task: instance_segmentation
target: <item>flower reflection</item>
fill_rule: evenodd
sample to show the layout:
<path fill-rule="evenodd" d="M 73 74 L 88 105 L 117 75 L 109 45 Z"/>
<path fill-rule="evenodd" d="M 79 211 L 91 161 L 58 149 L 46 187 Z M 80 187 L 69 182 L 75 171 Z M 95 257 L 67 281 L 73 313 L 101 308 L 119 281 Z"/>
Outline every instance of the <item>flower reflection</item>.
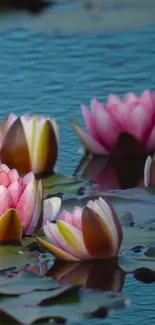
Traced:
<path fill-rule="evenodd" d="M 117 259 L 112 259 L 110 260 L 100 260 L 84 262 L 70 262 L 60 261 L 56 260 L 52 267 L 46 272 L 45 276 L 50 276 L 54 279 L 58 281 L 62 285 L 71 284 L 76 285 L 80 285 L 84 288 L 104 291 L 121 292 L 123 288 L 125 280 L 125 274 L 119 267 L 117 263 Z"/>
<path fill-rule="evenodd" d="M 85 155 L 80 162 L 77 168 L 76 167 L 75 175 L 82 173 L 82 177 L 87 180 L 91 181 L 98 185 L 98 190 L 103 191 L 117 189 L 125 189 L 135 187 L 143 187 L 144 185 L 143 177 L 145 161 L 147 156 L 139 156 L 127 157 L 129 158 L 124 157 L 118 158 L 110 156 L 105 157 Z"/>

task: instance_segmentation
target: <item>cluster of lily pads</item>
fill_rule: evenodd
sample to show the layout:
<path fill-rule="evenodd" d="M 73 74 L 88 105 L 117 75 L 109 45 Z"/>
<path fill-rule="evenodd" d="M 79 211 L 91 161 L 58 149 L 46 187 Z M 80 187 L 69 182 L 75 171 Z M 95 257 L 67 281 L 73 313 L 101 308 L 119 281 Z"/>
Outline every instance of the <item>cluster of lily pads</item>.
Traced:
<path fill-rule="evenodd" d="M 87 187 L 89 183 L 73 176 L 66 177 L 55 173 L 55 169 L 57 161 L 59 148 L 59 135 L 56 121 L 50 117 L 25 115 L 19 118 L 12 112 L 0 125 L 0 241 L 2 245 L 0 273 L 11 267 L 16 267 L 16 276 L 0 284 L 0 294 L 15 297 L 13 298 L 3 297 L 0 308 L 3 317 L 8 317 L 24 324 L 29 324 L 41 318 L 58 318 L 67 319 L 69 314 L 72 319 L 76 320 L 85 315 L 98 316 L 97 310 L 102 309 L 107 316 L 107 309 L 121 307 L 127 305 L 129 300 L 117 293 L 121 291 L 125 276 L 129 271 L 138 277 L 136 270 L 144 268 L 154 272 L 154 252 L 151 258 L 149 249 L 144 250 L 141 259 L 126 257 L 122 255 L 129 251 L 143 239 L 146 232 L 142 227 L 137 229 L 133 244 L 128 244 L 128 236 L 133 236 L 136 223 L 131 213 L 121 216 L 110 198 L 111 192 L 106 195 L 96 192 L 94 197 L 86 196 L 78 200 L 73 195 L 73 188 L 80 189 L 83 185 Z M 131 93 L 127 95 L 123 101 L 115 95 L 110 95 L 106 107 L 94 99 L 91 105 L 91 114 L 85 106 L 81 108 L 90 133 L 87 133 L 73 121 L 72 124 L 87 152 L 92 155 L 128 156 L 143 155 L 147 157 L 144 168 L 144 182 L 146 187 L 155 186 L 155 158 L 148 155 L 155 150 L 155 94 L 145 90 L 139 97 Z M 93 301 L 93 309 L 86 292 L 81 291 L 81 287 L 95 290 L 96 306 Z M 37 258 L 40 263 L 43 255 L 44 262 L 48 261 L 51 265 L 42 273 L 37 265 Z M 96 292 L 101 286 L 103 291 L 113 291 L 113 295 L 105 294 L 105 302 L 99 303 L 101 293 Z M 30 305 L 35 301 L 35 305 L 32 314 L 25 310 L 27 298 Z M 66 201 L 62 194 L 64 184 L 67 195 L 72 197 Z M 110 279 L 101 284 L 101 272 Z M 154 244 L 154 235 L 148 229 L 150 242 Z M 12 244 L 10 253 L 6 254 L 5 247 Z M 19 298 L 22 305 L 20 311 L 13 307 L 18 305 Z M 76 310 L 79 303 L 84 308 L 77 314 Z M 40 297 L 34 290 L 44 290 Z M 27 264 L 29 265 L 21 273 L 20 268 Z M 68 303 L 71 296 L 74 302 L 74 306 Z M 60 311 L 57 306 L 63 302 L 64 306 Z M 113 193 L 111 197 L 117 199 L 118 194 Z M 50 276 L 56 280 L 51 283 Z M 113 286 L 113 277 L 117 279 Z M 21 283 L 24 278 L 24 289 Z M 66 210 L 65 202 L 69 202 Z M 143 278 L 148 276 L 146 271 Z M 5 260 L 2 256 L 5 251 Z M 154 282 L 154 273 L 151 274 Z M 11 262 L 12 252 L 14 257 Z M 48 293 L 47 288 L 52 289 Z M 88 299 L 86 306 L 84 302 Z M 14 250 L 14 246 L 19 248 Z"/>

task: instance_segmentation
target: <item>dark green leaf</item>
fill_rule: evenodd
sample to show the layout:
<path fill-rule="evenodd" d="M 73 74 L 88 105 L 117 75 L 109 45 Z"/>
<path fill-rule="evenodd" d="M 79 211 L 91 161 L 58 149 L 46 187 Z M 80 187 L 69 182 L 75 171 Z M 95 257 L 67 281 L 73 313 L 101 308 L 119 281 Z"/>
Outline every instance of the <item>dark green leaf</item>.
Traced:
<path fill-rule="evenodd" d="M 21 273 L 9 280 L 3 284 L 0 285 L 0 294 L 3 295 L 18 295 L 26 293 L 37 290 L 45 290 L 54 289 L 59 287 L 59 284 L 55 281 L 53 281 L 49 278 L 40 277 L 37 275 L 31 272 L 21 272 Z"/>
<path fill-rule="evenodd" d="M 125 299 L 119 294 L 109 293 L 105 293 L 88 291 L 81 291 L 80 296 L 79 295 L 80 301 L 70 304 L 64 304 L 60 306 L 59 304 L 52 306 L 45 307 L 35 306 L 28 306 L 21 307 L 17 305 L 16 306 L 8 306 L 5 302 L 0 303 L 0 309 L 7 315 L 11 316 L 13 320 L 17 321 L 21 324 L 28 325 L 38 320 L 44 319 L 57 318 L 57 317 L 68 320 L 73 321 L 79 321 L 83 319 L 91 316 L 96 311 L 100 308 L 115 309 L 124 307 L 129 304 L 129 299 Z"/>
<path fill-rule="evenodd" d="M 151 247 L 150 247 L 145 251 L 144 255 L 145 253 L 145 256 L 155 258 L 155 246 Z"/>

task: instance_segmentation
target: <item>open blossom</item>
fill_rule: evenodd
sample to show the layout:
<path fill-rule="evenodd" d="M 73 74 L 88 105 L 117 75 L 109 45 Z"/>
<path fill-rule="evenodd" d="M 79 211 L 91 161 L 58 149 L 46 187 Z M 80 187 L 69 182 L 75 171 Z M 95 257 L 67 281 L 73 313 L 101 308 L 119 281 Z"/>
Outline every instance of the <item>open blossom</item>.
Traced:
<path fill-rule="evenodd" d="M 118 218 L 112 207 L 101 197 L 97 200 L 93 201 L 89 201 L 84 209 L 77 207 L 72 211 L 74 212 L 63 211 L 56 223 L 47 223 L 44 227 L 44 231 L 50 242 L 49 243 L 37 237 L 38 242 L 48 251 L 58 258 L 68 261 L 109 258 L 116 256 L 120 248 L 123 236 L 122 229 Z"/>
<path fill-rule="evenodd" d="M 107 102 L 106 107 L 94 98 L 91 103 L 91 111 L 89 111 L 87 107 L 83 105 L 81 107 L 83 116 L 88 129 L 88 133 L 85 131 L 77 124 L 73 120 L 72 124 L 79 138 L 86 149 L 93 154 L 102 155 L 114 153 L 116 154 L 115 150 L 119 137 L 123 132 L 127 132 L 136 138 L 144 147 L 146 152 L 151 152 L 155 150 L 155 93 L 146 90 L 138 97 L 133 93 L 128 93 L 122 101 L 117 95 L 110 95 Z"/>
<path fill-rule="evenodd" d="M 4 121 L 0 126 L 0 156 L 1 162 L 7 165 L 11 168 L 16 168 L 19 173 L 23 174 L 27 173 L 31 171 L 35 174 L 44 173 L 50 173 L 55 166 L 58 154 L 58 132 L 57 125 L 54 119 L 42 116 L 33 116 L 25 115 L 19 118 L 15 114 L 11 113 Z"/>
<path fill-rule="evenodd" d="M 5 164 L 1 164 L 0 167 L 0 241 L 13 240 L 20 240 L 23 233 L 30 235 L 43 226 L 47 222 L 51 222 L 56 216 L 60 207 L 61 203 L 61 199 L 57 197 L 52 198 L 47 200 L 43 203 L 43 189 L 42 180 L 36 181 L 33 173 L 31 172 L 25 175 L 23 178 L 19 177 L 18 171 L 14 169 L 10 170 Z"/>
<path fill-rule="evenodd" d="M 155 185 L 155 157 L 154 155 L 152 159 L 151 156 L 148 156 L 145 163 L 144 172 L 144 184 L 147 188 L 147 186 L 151 186 L 154 187 Z"/>

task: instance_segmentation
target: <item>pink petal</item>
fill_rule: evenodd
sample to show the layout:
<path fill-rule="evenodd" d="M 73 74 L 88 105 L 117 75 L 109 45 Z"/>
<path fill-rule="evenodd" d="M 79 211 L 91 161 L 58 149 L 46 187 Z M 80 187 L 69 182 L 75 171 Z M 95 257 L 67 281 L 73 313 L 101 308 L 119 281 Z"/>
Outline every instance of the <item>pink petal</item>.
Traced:
<path fill-rule="evenodd" d="M 72 225 L 80 230 L 82 230 L 82 215 L 83 209 L 79 207 L 75 207 L 72 213 Z"/>
<path fill-rule="evenodd" d="M 94 118 L 88 109 L 85 105 L 82 105 L 81 108 L 82 114 L 84 118 L 86 125 L 89 131 L 91 136 L 95 138 L 97 141 L 97 135 L 96 131 L 95 122 Z"/>
<path fill-rule="evenodd" d="M 22 194 L 26 187 L 27 186 L 23 184 L 23 180 L 21 179 L 19 179 L 17 180 L 12 183 L 11 184 L 8 188 L 8 190 L 12 198 L 13 202 L 13 205 L 15 209 L 16 207 L 18 202 Z"/>
<path fill-rule="evenodd" d="M 107 111 L 112 118 L 117 122 L 120 128 L 120 132 L 123 131 L 124 131 L 124 124 L 125 126 L 128 122 L 127 113 L 128 115 L 128 109 L 129 111 L 128 105 L 124 104 L 124 102 L 118 97 L 114 95 L 110 95 L 108 99 L 107 110 Z"/>
<path fill-rule="evenodd" d="M 9 171 L 8 174 L 9 177 L 11 182 L 13 182 L 17 180 L 18 178 L 19 180 L 19 175 L 16 169 L 13 169 Z"/>
<path fill-rule="evenodd" d="M 116 119 L 112 118 L 114 117 L 104 110 L 100 109 L 98 109 L 96 113 L 96 123 L 97 133 L 101 143 L 110 151 L 113 150 L 116 144 L 117 139 L 120 133 L 120 128 L 116 120 Z"/>
<path fill-rule="evenodd" d="M 72 213 L 65 210 L 63 210 L 61 215 L 59 216 L 59 220 L 62 220 L 70 224 L 72 224 Z"/>
<path fill-rule="evenodd" d="M 34 172 L 30 172 L 26 174 L 23 179 L 24 184 L 28 185 L 30 182 L 35 181 L 35 177 L 33 173 Z"/>
<path fill-rule="evenodd" d="M 59 248 L 64 250 L 62 245 L 61 244 L 63 240 L 62 236 L 61 236 L 56 224 L 48 222 L 47 223 L 43 228 L 45 233 L 45 234 L 49 239 L 52 244 L 53 245 L 54 245 Z"/>
<path fill-rule="evenodd" d="M 31 235 L 37 230 L 38 224 L 39 220 L 40 222 L 40 217 L 42 217 L 42 203 L 43 187 L 42 182 L 40 179 L 40 184 L 38 184 L 36 195 L 35 207 L 34 210 L 31 222 L 26 232 L 27 235 Z M 41 224 L 39 226 L 42 227 L 42 218 L 41 220 Z"/>
<path fill-rule="evenodd" d="M 154 111 L 155 114 L 155 93 L 152 92 L 148 90 L 146 90 L 141 94 L 140 99 L 140 101 L 141 105 L 147 108 L 150 112 Z"/>
<path fill-rule="evenodd" d="M 82 129 L 79 125 L 72 121 L 72 125 L 75 131 L 79 137 L 84 146 L 89 152 L 99 155 L 103 155 L 108 153 L 107 149 L 98 142 L 90 135 Z"/>
<path fill-rule="evenodd" d="M 91 110 L 93 114 L 93 116 L 95 116 L 98 109 L 104 110 L 105 109 L 103 105 L 95 98 L 93 98 L 91 102 Z"/>
<path fill-rule="evenodd" d="M 130 109 L 129 115 L 128 116 L 128 120 L 127 131 L 132 134 L 136 136 L 139 140 L 144 141 L 151 127 L 152 123 L 152 115 L 148 113 L 148 112 L 146 108 L 140 105 L 138 105 L 135 107 Z"/>
<path fill-rule="evenodd" d="M 21 219 L 22 224 L 24 229 L 24 232 L 26 232 L 32 220 L 33 215 L 35 207 L 36 199 L 36 185 L 34 181 L 31 181 L 27 186 L 19 200 L 17 206 L 16 205 L 16 210 L 17 210 Z"/>
<path fill-rule="evenodd" d="M 63 249 L 64 251 L 76 257 L 81 259 L 85 258 L 89 258 L 89 254 L 87 252 L 84 244 L 82 232 L 78 229 L 71 225 L 63 221 L 59 221 L 55 224 L 49 223 L 48 225 L 51 238 L 52 241 L 56 241 L 59 246 L 59 248 Z M 69 238 L 68 243 L 65 239 L 65 238 Z M 60 233 L 61 229 L 62 227 L 62 234 Z"/>
<path fill-rule="evenodd" d="M 11 183 L 10 179 L 8 175 L 5 171 L 0 171 L 0 185 L 5 185 L 3 186 L 8 187 Z"/>
<path fill-rule="evenodd" d="M 11 208 L 13 208 L 13 203 L 12 198 L 7 188 L 2 185 L 0 185 L 0 216 L 2 216 L 5 212 Z"/>
<path fill-rule="evenodd" d="M 107 109 L 110 107 L 114 105 L 118 106 L 122 105 L 122 101 L 119 97 L 119 96 L 112 94 L 108 96 L 107 107 Z"/>
<path fill-rule="evenodd" d="M 131 92 L 127 94 L 124 99 L 125 104 L 129 105 L 131 107 L 138 105 L 140 102 L 139 97 L 134 94 L 134 93 Z"/>
<path fill-rule="evenodd" d="M 155 151 L 155 126 L 154 126 L 148 138 L 147 145 L 148 151 Z"/>
<path fill-rule="evenodd" d="M 5 171 L 7 174 L 10 170 L 9 167 L 5 164 L 0 164 L 0 171 Z"/>

